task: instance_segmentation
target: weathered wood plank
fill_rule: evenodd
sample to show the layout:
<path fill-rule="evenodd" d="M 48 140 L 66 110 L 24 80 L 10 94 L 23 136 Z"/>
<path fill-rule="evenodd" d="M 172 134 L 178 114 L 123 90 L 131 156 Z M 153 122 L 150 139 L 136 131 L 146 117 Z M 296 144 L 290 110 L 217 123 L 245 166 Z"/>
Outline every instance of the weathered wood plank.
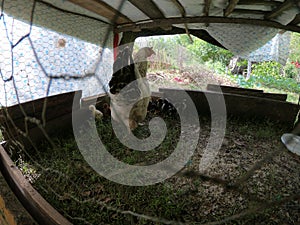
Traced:
<path fill-rule="evenodd" d="M 37 222 L 38 224 L 51 225 L 71 225 L 71 223 L 50 205 L 32 186 L 29 182 L 22 174 L 20 170 L 16 167 L 10 158 L 7 154 L 4 148 L 0 144 L 0 165 L 1 171 L 10 187 L 25 208 Z"/>
<path fill-rule="evenodd" d="M 293 21 L 289 24 L 293 25 L 297 25 L 300 24 L 300 14 L 297 14 Z"/>
<path fill-rule="evenodd" d="M 222 92 L 232 93 L 235 92 L 250 92 L 259 93 L 263 93 L 263 90 L 256 89 L 252 89 L 236 87 L 222 85 L 208 84 L 207 86 L 207 90 L 212 91 L 219 91 L 221 88 Z"/>
<path fill-rule="evenodd" d="M 200 116 L 201 115 L 211 115 L 210 108 L 207 98 L 208 97 L 216 104 L 221 104 L 222 99 L 224 98 L 227 114 L 229 116 L 235 116 L 248 119 L 268 119 L 273 121 L 282 123 L 288 126 L 292 127 L 299 109 L 298 105 L 287 102 L 280 101 L 269 99 L 250 96 L 240 95 L 225 93 L 223 94 L 215 92 L 210 92 L 194 91 L 186 90 L 186 91 L 194 102 Z M 176 95 L 182 95 L 183 90 L 162 88 L 158 90 L 164 93 L 165 97 L 176 100 Z"/>
<path fill-rule="evenodd" d="M 208 84 L 207 89 L 209 91 L 219 92 L 221 91 L 224 93 L 228 93 L 235 94 L 252 96 L 256 97 L 267 98 L 276 100 L 281 101 L 286 101 L 287 97 L 287 94 L 269 93 L 265 93 L 261 90 L 251 89 L 241 88 L 226 86 L 221 86 L 210 84 Z"/>
<path fill-rule="evenodd" d="M 204 16 L 209 16 L 209 12 L 212 0 L 205 0 L 205 7 L 203 8 L 203 12 Z"/>
<path fill-rule="evenodd" d="M 25 209 L 18 200 L 17 198 L 8 185 L 6 181 L 0 171 L 0 216 L 0 224 L 3 225 L 7 224 L 10 225 L 38 225 Z"/>
<path fill-rule="evenodd" d="M 2 128 L 5 140 L 8 140 L 14 138 L 21 140 L 24 138 L 20 134 L 19 130 L 25 133 L 28 131 L 28 135 L 34 140 L 44 140 L 45 138 L 41 130 L 36 123 L 29 122 L 26 118 L 26 116 L 40 120 L 40 123 L 42 123 L 42 117 L 44 105 L 46 100 L 45 125 L 44 129 L 47 133 L 52 134 L 58 133 L 66 128 L 72 128 L 72 111 L 80 108 L 80 99 L 83 91 L 78 91 L 76 92 L 71 92 L 48 97 L 36 100 L 5 108 L 0 111 L 0 124 Z M 25 112 L 25 116 L 23 113 L 21 109 Z"/>
<path fill-rule="evenodd" d="M 132 23 L 124 25 L 117 26 L 114 30 L 115 33 L 134 31 L 140 31 L 144 29 L 151 29 L 170 26 L 174 24 L 202 23 L 208 24 L 211 23 L 223 23 L 240 24 L 244 24 L 260 26 L 264 26 L 276 28 L 284 30 L 287 30 L 300 33 L 300 27 L 295 25 L 283 25 L 275 21 L 267 20 L 256 19 L 240 18 L 227 17 L 207 16 L 199 16 L 195 17 L 175 17 L 163 19 L 156 19 L 147 21 L 143 21 L 143 23 L 138 24 Z"/>
<path fill-rule="evenodd" d="M 132 22 L 128 17 L 119 12 L 115 9 L 109 5 L 104 2 L 100 0 L 67 0 L 86 9 L 97 14 L 106 18 L 111 22 L 115 22 L 117 24 L 129 23 Z"/>
<path fill-rule="evenodd" d="M 163 13 L 152 0 L 129 0 L 130 4 L 131 3 L 140 10 L 146 15 L 150 18 L 158 19 L 162 18 L 166 18 L 165 17 Z"/>
<path fill-rule="evenodd" d="M 74 91 L 70 92 L 56 95 L 38 99 L 31 101 L 26 102 L 12 106 L 8 107 L 4 107 L 0 110 L 0 114 L 4 115 L 9 114 L 10 118 L 16 120 L 20 118 L 24 118 L 22 111 L 26 112 L 26 116 L 35 117 L 40 120 L 43 112 L 44 104 L 46 104 L 46 118 L 51 119 L 63 115 L 72 111 L 73 99 L 75 104 L 75 109 L 80 107 L 79 99 L 74 99 L 76 92 Z M 77 91 L 81 98 L 82 91 Z M 63 104 L 66 107 L 62 107 Z"/>
<path fill-rule="evenodd" d="M 269 6 L 273 6 L 277 7 L 281 5 L 281 2 L 277 1 L 263 0 L 239 0 L 238 5 L 258 5 Z"/>
<path fill-rule="evenodd" d="M 291 7 L 295 6 L 295 1 L 293 0 L 286 0 L 286 1 L 276 8 L 271 12 L 266 14 L 264 18 L 267 19 L 271 19 L 276 17 L 282 13 L 284 11 L 291 8 Z"/>
<path fill-rule="evenodd" d="M 228 5 L 224 11 L 224 16 L 226 17 L 230 15 L 232 13 L 239 1 L 240 0 L 230 0 Z"/>

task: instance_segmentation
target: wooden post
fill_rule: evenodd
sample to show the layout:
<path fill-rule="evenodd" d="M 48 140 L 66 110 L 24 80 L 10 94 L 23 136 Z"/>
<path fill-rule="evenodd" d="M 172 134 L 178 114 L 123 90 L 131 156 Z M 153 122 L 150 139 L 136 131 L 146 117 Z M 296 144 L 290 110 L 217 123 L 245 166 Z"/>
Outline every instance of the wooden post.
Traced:
<path fill-rule="evenodd" d="M 249 80 L 251 75 L 251 74 L 252 70 L 251 72 L 252 67 L 252 63 L 249 59 L 248 61 L 247 70 L 247 75 L 246 80 Z"/>

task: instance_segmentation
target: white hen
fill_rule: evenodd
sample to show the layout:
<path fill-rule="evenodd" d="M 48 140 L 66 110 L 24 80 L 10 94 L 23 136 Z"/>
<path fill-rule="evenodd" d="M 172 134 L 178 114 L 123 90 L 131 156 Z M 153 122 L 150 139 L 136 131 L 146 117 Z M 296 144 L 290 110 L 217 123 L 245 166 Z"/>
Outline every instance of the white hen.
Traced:
<path fill-rule="evenodd" d="M 127 46 L 122 52 L 120 52 L 114 64 L 114 73 L 111 80 L 109 84 L 110 90 L 110 96 L 111 100 L 110 104 L 111 110 L 111 115 L 114 120 L 125 125 L 129 131 L 135 129 L 145 118 L 147 114 L 147 108 L 149 103 L 150 97 L 150 90 L 149 85 L 145 77 L 146 75 L 147 69 L 144 68 L 140 73 L 141 66 L 135 64 L 134 65 L 130 50 Z M 145 62 L 148 56 L 147 51 L 151 48 L 142 48 L 136 55 L 140 57 L 135 57 L 140 63 Z M 125 87 L 126 87 L 122 92 L 121 90 Z M 142 78 L 141 72 L 142 72 L 143 76 Z M 136 81 L 132 83 L 132 81 Z"/>

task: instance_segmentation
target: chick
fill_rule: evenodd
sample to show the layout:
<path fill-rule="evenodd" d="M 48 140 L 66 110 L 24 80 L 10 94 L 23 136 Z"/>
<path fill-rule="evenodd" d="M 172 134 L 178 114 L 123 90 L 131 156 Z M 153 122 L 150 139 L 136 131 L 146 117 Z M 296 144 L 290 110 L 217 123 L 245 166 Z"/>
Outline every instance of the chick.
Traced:
<path fill-rule="evenodd" d="M 103 113 L 101 111 L 97 110 L 95 106 L 93 105 L 91 105 L 90 104 L 89 109 L 92 113 L 92 116 L 97 119 L 102 119 L 103 115 Z"/>

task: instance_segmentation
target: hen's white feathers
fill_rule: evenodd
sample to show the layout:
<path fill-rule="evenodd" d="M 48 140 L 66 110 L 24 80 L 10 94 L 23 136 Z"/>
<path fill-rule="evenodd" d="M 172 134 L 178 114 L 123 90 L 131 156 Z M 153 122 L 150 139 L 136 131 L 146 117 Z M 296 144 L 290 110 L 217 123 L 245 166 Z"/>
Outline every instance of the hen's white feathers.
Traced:
<path fill-rule="evenodd" d="M 114 65 L 114 69 L 117 68 L 120 70 L 114 72 L 113 78 L 110 82 L 111 114 L 112 118 L 116 121 L 122 123 L 126 126 L 128 130 L 132 130 L 136 128 L 145 118 L 147 114 L 147 110 L 150 98 L 150 91 L 149 84 L 145 77 L 146 75 L 147 69 L 141 67 L 137 62 L 144 63 L 149 55 L 149 49 L 153 52 L 152 48 L 146 48 L 141 49 L 136 55 L 134 64 L 130 64 L 128 63 L 133 62 L 131 54 L 129 50 L 125 48 L 119 55 Z M 119 69 L 121 64 L 124 68 Z"/>

